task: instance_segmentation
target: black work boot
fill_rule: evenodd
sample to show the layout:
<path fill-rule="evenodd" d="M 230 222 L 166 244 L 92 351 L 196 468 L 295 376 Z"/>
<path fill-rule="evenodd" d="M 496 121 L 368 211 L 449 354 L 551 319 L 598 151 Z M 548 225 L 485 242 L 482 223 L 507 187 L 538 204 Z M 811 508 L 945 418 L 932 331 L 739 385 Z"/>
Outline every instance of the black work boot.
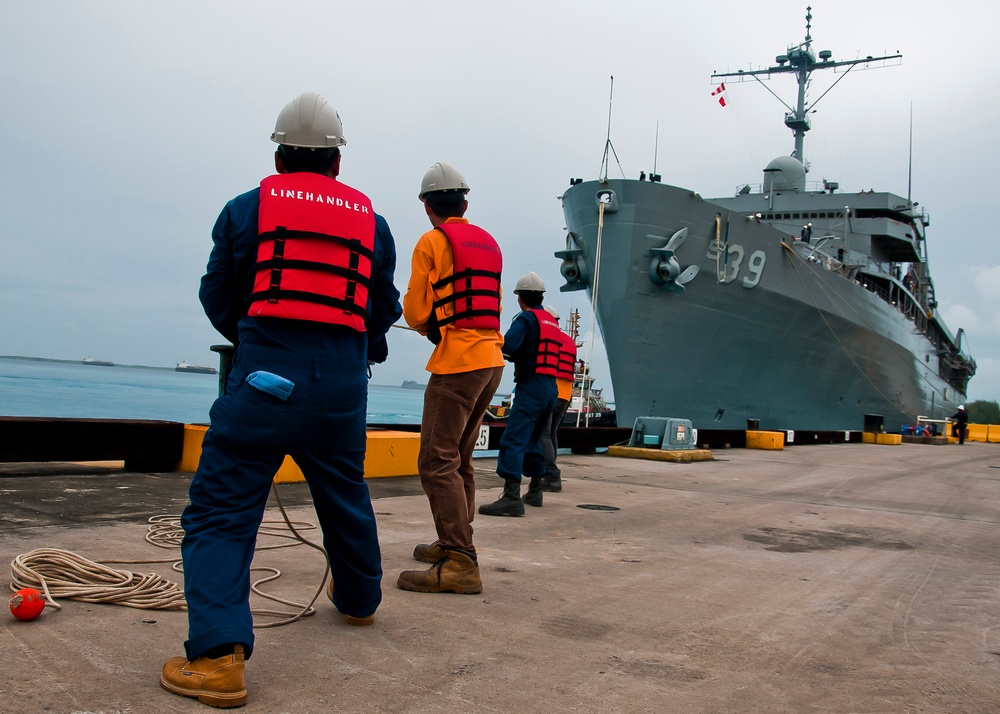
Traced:
<path fill-rule="evenodd" d="M 551 471 L 544 476 L 546 477 L 542 479 L 542 490 L 552 493 L 560 493 L 562 490 L 562 472 L 557 468 L 554 473 Z"/>
<path fill-rule="evenodd" d="M 499 499 L 493 503 L 480 506 L 478 510 L 479 514 L 493 516 L 524 516 L 524 503 L 520 496 L 520 481 L 508 477 L 505 481 L 503 492 Z"/>
<path fill-rule="evenodd" d="M 534 507 L 542 507 L 543 503 L 543 495 L 544 477 L 540 476 L 531 477 L 527 493 L 522 498 L 524 504 Z"/>

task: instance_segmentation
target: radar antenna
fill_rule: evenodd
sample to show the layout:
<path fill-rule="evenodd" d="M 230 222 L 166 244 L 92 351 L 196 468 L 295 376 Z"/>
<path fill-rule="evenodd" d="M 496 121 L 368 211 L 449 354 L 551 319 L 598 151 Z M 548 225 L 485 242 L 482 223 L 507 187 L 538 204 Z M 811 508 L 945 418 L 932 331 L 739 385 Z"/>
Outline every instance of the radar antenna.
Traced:
<path fill-rule="evenodd" d="M 866 70 L 874 63 L 902 59 L 899 53 L 877 57 L 869 55 L 862 59 L 833 61 L 831 50 L 822 50 L 816 55 L 812 49 L 811 24 L 811 5 L 806 13 L 806 35 L 803 43 L 789 46 L 785 53 L 776 57 L 776 65 L 764 69 L 711 74 L 712 79 L 735 78 L 740 82 L 751 78 L 757 81 L 787 108 L 784 123 L 794 134 L 794 150 L 792 155 L 805 165 L 803 149 L 805 133 L 812 127 L 808 114 L 812 112 L 819 101 L 856 66 L 863 65 Z M 783 73 L 796 73 L 798 89 L 796 107 L 792 108 L 761 81 L 760 77 Z M 845 71 L 818 99 L 806 104 L 806 92 L 810 76 L 813 71 L 847 67 Z"/>

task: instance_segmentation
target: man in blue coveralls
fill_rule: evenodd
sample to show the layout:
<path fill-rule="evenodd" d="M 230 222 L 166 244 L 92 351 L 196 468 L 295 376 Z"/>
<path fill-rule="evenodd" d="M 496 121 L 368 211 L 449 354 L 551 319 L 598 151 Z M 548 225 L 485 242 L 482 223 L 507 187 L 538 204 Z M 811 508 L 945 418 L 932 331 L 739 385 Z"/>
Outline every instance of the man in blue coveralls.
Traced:
<path fill-rule="evenodd" d="M 368 366 L 387 357 L 385 334 L 402 312 L 394 282 L 395 245 L 388 227 L 364 194 L 336 180 L 340 167 L 340 146 L 346 144 L 339 115 L 320 95 L 305 92 L 281 111 L 274 130 L 276 175 L 226 204 L 213 229 L 214 244 L 199 296 L 212 325 L 236 346 L 233 364 L 224 393 L 212 406 L 199 466 L 190 486 L 190 503 L 182 513 L 184 575 L 189 625 L 185 657 L 173 657 L 162 666 L 161 685 L 170 692 L 219 708 L 245 705 L 244 661 L 253 653 L 254 635 L 249 601 L 251 560 L 272 480 L 286 454 L 292 456 L 308 481 L 333 579 L 327 593 L 348 624 L 371 625 L 381 600 L 382 567 L 375 518 L 364 474 Z"/>
<path fill-rule="evenodd" d="M 504 358 L 514 363 L 514 378 L 516 392 L 509 417 L 500 439 L 496 473 L 504 480 L 504 490 L 496 502 L 478 507 L 479 514 L 494 516 L 524 516 L 524 504 L 541 506 L 546 465 L 539 438 L 555 406 L 557 395 L 556 377 L 558 373 L 561 339 L 557 321 L 541 307 L 545 289 L 541 276 L 529 271 L 518 280 L 513 291 L 523 312 L 516 315 L 504 336 L 502 351 Z M 528 491 L 523 500 L 520 494 L 522 474 L 530 479 Z"/>

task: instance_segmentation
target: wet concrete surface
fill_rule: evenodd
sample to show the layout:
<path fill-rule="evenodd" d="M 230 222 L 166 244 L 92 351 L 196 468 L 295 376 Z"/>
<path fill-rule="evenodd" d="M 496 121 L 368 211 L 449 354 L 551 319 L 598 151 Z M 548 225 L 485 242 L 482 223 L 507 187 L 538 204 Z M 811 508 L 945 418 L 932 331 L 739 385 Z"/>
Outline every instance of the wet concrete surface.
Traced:
<path fill-rule="evenodd" d="M 347 627 L 321 595 L 315 616 L 257 632 L 257 649 L 247 665 L 248 712 L 1000 712 L 1000 446 L 971 443 L 961 446 L 820 445 L 775 451 L 716 450 L 716 461 L 686 464 L 595 456 L 562 455 L 565 489 L 522 518 L 476 518 L 484 592 L 478 596 L 405 593 L 394 586 L 400 570 L 424 567 L 410 558 L 414 544 L 434 539 L 429 509 L 416 478 L 371 480 L 383 551 L 384 599 L 373 628 Z M 159 671 L 164 659 L 181 653 L 187 623 L 184 612 L 143 610 L 66 600 L 31 623 L 5 617 L 0 632 L 5 664 L 0 677 L 0 709 L 13 712 L 196 712 L 210 709 L 159 689 Z M 0 466 L 0 557 L 10 559 L 40 547 L 62 548 L 92 559 L 159 561 L 116 566 L 181 581 L 169 564 L 179 554 L 147 543 L 148 518 L 181 512 L 190 475 L 129 473 L 113 464 Z M 255 563 L 283 571 L 263 589 L 305 604 L 319 591 L 323 574 L 323 556 L 309 547 L 259 551 Z M 283 484 L 278 494 L 294 522 L 315 522 L 304 484 Z M 492 460 L 477 461 L 481 504 L 500 494 Z"/>

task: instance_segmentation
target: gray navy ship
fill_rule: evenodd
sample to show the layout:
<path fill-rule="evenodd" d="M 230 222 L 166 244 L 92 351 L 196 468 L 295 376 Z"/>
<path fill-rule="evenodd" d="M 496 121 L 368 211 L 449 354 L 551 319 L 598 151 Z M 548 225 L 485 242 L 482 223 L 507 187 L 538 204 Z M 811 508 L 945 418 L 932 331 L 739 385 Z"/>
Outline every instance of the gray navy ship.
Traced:
<path fill-rule="evenodd" d="M 927 259 L 927 212 L 909 197 L 880 191 L 843 192 L 835 181 L 809 182 L 803 148 L 810 121 L 806 92 L 813 71 L 899 62 L 901 54 L 835 62 L 830 51 L 813 52 L 810 7 L 807 11 L 805 41 L 787 48 L 767 69 L 713 74 L 713 79 L 736 82 L 789 73 L 797 79 L 798 93 L 783 122 L 794 134 L 793 154 L 776 158 L 764 169 L 761 184 L 745 184 L 731 197 L 705 199 L 693 190 L 663 184 L 655 173 L 649 180 L 607 179 L 607 147 L 603 178 L 592 182 L 573 179 L 561 198 L 568 232 L 565 249 L 556 252 L 566 282 L 561 291 L 587 290 L 606 346 L 619 426 L 631 426 L 638 416 L 690 418 L 695 428 L 744 429 L 755 420 L 761 429 L 856 430 L 880 425 L 888 432 L 917 422 L 918 415 L 938 420 L 952 415 L 966 399 L 967 385 L 977 365 L 962 349 L 962 329 L 955 336 L 941 318 Z"/>

